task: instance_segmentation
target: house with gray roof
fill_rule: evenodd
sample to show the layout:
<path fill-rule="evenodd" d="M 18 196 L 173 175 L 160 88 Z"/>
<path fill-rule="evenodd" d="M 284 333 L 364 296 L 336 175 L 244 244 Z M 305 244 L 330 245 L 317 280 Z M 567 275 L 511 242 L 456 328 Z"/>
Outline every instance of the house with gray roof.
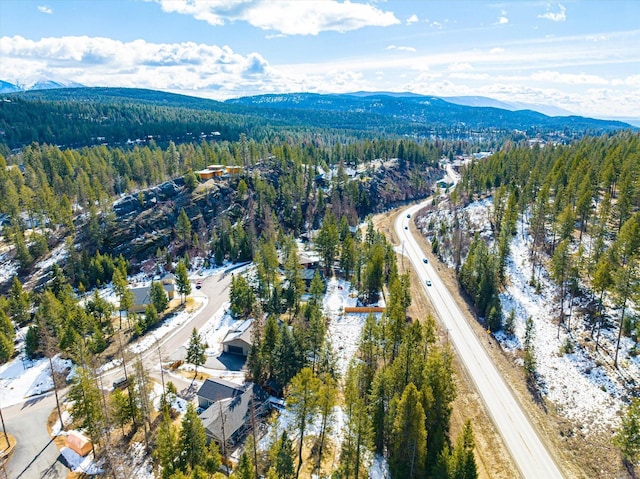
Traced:
<path fill-rule="evenodd" d="M 207 437 L 221 445 L 225 442 L 229 447 L 237 444 L 245 434 L 250 426 L 253 418 L 257 419 L 264 415 L 269 409 L 269 396 L 263 389 L 252 383 L 247 383 L 239 385 L 219 379 L 207 379 L 198 392 L 198 404 L 209 404 L 204 411 L 200 413 L 199 417 L 203 424 Z"/>
<path fill-rule="evenodd" d="M 145 311 L 147 305 L 153 303 L 150 296 L 151 284 L 129 288 L 133 295 L 133 303 L 129 311 L 139 313 Z M 174 299 L 176 290 L 175 279 L 173 274 L 169 273 L 160 280 L 160 282 L 169 300 Z"/>
<path fill-rule="evenodd" d="M 253 319 L 248 319 L 244 321 L 234 329 L 229 331 L 225 336 L 222 342 L 224 352 L 243 356 L 247 358 L 252 345 L 252 337 L 251 339 Z"/>

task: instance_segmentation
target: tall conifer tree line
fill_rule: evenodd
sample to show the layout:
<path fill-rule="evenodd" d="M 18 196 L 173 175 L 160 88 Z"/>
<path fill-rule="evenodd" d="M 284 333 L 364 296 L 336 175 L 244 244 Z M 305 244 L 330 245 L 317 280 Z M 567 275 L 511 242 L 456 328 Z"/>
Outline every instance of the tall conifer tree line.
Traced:
<path fill-rule="evenodd" d="M 498 280 L 497 284 L 504 280 L 504 262 L 508 252 L 508 238 L 517 233 L 516 222 L 518 217 L 528 224 L 530 258 L 532 263 L 531 284 L 536 286 L 542 268 L 546 268 L 559 288 L 555 301 L 559 328 L 571 331 L 575 313 L 575 298 L 581 296 L 591 301 L 584 317 L 596 340 L 601 327 L 613 327 L 618 335 L 613 354 L 614 363 L 618 361 L 620 334 L 638 338 L 636 321 L 628 315 L 629 302 L 640 300 L 640 228 L 640 138 L 637 133 L 625 132 L 600 137 L 587 137 L 569 146 L 535 147 L 509 145 L 486 160 L 474 162 L 464 170 L 459 192 L 462 205 L 491 193 L 494 198 L 492 225 L 495 237 L 493 252 L 475 240 L 469 250 L 467 263 L 460 272 L 461 283 L 473 298 L 489 300 L 493 295 L 476 295 L 490 276 Z M 607 317 L 604 313 L 605 294 L 617 306 L 620 313 Z M 489 304 L 480 303 L 481 314 L 491 317 Z M 480 269 L 493 263 L 488 274 L 480 274 Z M 485 259 L 479 265 L 478 254 Z"/>

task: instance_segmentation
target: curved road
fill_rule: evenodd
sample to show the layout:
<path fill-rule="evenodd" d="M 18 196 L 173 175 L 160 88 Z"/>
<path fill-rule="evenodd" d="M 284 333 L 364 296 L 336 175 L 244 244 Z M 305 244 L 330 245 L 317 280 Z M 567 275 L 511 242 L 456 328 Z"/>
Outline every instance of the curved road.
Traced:
<path fill-rule="evenodd" d="M 495 424 L 523 477 L 527 479 L 562 479 L 563 475 L 552 458 L 509 388 L 489 357 L 476 335 L 465 319 L 457 304 L 431 264 L 423 262 L 424 254 L 410 231 L 408 215 L 412 216 L 432 200 L 429 200 L 403 210 L 395 221 L 395 229 L 405 255 L 409 257 L 420 280 L 442 323 L 447 329 L 449 339 L 455 346 L 463 363 L 467 369 Z M 427 286 L 427 280 L 431 281 L 431 286 Z"/>
<path fill-rule="evenodd" d="M 22 403 L 2 409 L 8 433 L 16 437 L 17 443 L 16 449 L 6 467 L 7 477 L 13 479 L 65 478 L 69 470 L 59 461 L 60 453 L 46 430 L 46 422 L 51 412 L 55 407 L 55 399 L 53 393 L 47 393 L 34 398 L 30 398 Z M 158 348 L 163 359 L 181 349 L 188 341 L 193 328 L 200 329 L 228 299 L 231 275 L 227 272 L 238 268 L 235 266 L 230 268 L 224 273 L 202 278 L 202 288 L 196 291 L 194 282 L 191 296 L 207 303 L 193 318 L 179 326 L 141 354 L 144 363 L 154 377 L 160 378 Z M 109 387 L 112 381 L 123 374 L 122 368 L 115 368 L 106 372 L 102 376 L 104 387 Z M 0 469 L 0 479 L 4 479 L 5 470 Z M 175 383 L 177 378 L 171 378 Z"/>

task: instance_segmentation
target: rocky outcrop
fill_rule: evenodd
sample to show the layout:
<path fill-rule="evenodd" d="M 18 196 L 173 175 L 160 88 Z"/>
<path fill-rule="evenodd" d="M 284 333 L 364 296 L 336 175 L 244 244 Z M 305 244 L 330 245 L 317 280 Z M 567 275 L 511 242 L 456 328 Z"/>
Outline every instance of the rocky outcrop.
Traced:
<path fill-rule="evenodd" d="M 371 202 L 370 207 L 372 212 L 380 212 L 402 204 L 429 196 L 436 181 L 442 176 L 439 170 L 431 167 L 408 169 L 402 170 L 396 167 L 380 167 L 375 173 L 368 183 L 369 197 Z"/>
<path fill-rule="evenodd" d="M 220 215 L 231 206 L 236 186 L 229 184 L 228 180 L 211 180 L 198 186 L 194 192 L 189 191 L 181 177 L 133 195 L 126 196 L 112 206 L 116 221 L 111 222 L 107 234 L 104 251 L 116 256 L 121 254 L 135 262 L 154 256 L 158 248 L 168 247 L 175 238 L 175 227 L 180 210 L 184 209 L 191 222 L 194 231 L 203 226 L 209 229 Z"/>

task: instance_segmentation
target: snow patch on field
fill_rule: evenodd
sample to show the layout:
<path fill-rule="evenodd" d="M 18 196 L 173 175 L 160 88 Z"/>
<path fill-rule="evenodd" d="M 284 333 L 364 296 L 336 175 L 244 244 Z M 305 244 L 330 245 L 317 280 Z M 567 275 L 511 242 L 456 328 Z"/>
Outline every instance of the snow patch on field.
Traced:
<path fill-rule="evenodd" d="M 324 313 L 329 319 L 327 337 L 331 342 L 333 350 L 336 354 L 337 369 L 342 377 L 346 374 L 350 362 L 358 349 L 363 326 L 366 320 L 366 314 L 344 314 L 344 306 L 357 306 L 357 292 L 353 291 L 349 282 L 339 280 L 334 277 L 328 281 L 323 302 Z"/>
<path fill-rule="evenodd" d="M 158 341 L 187 321 L 202 308 L 206 303 L 206 299 L 197 311 L 190 313 L 183 310 L 177 313 L 172 314 L 163 321 L 161 325 L 148 332 L 139 340 L 134 343 L 129 349 L 132 353 L 137 354 L 147 350 L 156 345 Z"/>
<path fill-rule="evenodd" d="M 51 251 L 49 256 L 43 260 L 36 263 L 35 268 L 43 271 L 47 271 L 50 268 L 55 264 L 60 264 L 67 257 L 68 253 L 65 242 L 63 242 Z"/>
<path fill-rule="evenodd" d="M 229 331 L 235 329 L 244 320 L 235 320 L 229 311 L 230 306 L 230 302 L 225 302 L 222 307 L 218 309 L 202 328 L 199 332 L 203 341 L 207 344 L 207 348 L 205 352 L 206 356 L 219 356 L 223 351 L 222 341 Z"/>

